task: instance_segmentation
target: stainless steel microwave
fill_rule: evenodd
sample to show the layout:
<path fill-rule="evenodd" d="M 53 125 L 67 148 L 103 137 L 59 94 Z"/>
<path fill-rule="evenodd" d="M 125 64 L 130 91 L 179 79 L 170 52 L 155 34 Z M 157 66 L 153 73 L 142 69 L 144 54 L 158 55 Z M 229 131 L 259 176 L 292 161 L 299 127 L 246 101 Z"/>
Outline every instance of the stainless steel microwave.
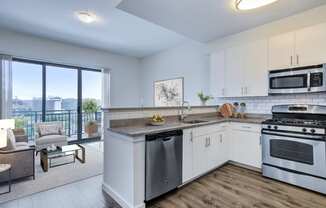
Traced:
<path fill-rule="evenodd" d="M 321 92 L 326 91 L 326 64 L 317 65 L 304 67 L 302 67 L 289 69 L 275 70 L 269 72 L 269 94 L 281 94 L 298 93 Z"/>

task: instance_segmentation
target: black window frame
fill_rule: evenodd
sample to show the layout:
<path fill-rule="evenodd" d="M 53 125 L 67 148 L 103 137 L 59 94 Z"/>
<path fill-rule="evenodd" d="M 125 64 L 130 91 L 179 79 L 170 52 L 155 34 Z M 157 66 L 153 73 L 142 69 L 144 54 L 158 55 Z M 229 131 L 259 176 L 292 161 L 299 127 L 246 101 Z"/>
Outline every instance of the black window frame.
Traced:
<path fill-rule="evenodd" d="M 82 72 L 85 71 L 100 72 L 103 70 L 92 68 L 84 67 L 73 65 L 62 64 L 49 62 L 45 61 L 41 61 L 29 59 L 14 57 L 13 56 L 12 61 L 15 62 L 34 64 L 41 65 L 42 67 L 42 120 L 44 123 L 46 116 L 46 84 L 47 66 L 59 67 L 64 68 L 77 70 L 77 110 L 78 118 L 77 125 L 78 127 L 77 140 L 73 141 L 69 141 L 69 144 L 77 144 L 101 141 L 101 136 L 89 138 L 82 138 L 82 104 Z"/>

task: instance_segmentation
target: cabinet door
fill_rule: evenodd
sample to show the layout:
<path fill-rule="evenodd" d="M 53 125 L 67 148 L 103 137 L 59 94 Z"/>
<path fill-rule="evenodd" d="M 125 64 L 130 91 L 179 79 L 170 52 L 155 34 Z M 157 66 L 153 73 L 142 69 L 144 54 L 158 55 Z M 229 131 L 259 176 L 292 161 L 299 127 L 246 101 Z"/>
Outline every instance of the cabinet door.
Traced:
<path fill-rule="evenodd" d="M 225 59 L 225 97 L 241 97 L 243 94 L 243 55 L 245 52 L 243 47 L 242 46 L 238 46 L 236 47 L 230 48 L 226 50 Z"/>
<path fill-rule="evenodd" d="M 183 167 L 182 171 L 183 179 L 183 183 L 192 179 L 193 177 L 193 133 L 191 129 L 187 130 L 184 130 L 183 135 Z"/>
<path fill-rule="evenodd" d="M 243 58 L 244 62 L 243 66 L 244 68 L 244 96 L 268 96 L 268 40 L 259 40 L 246 45 L 245 48 L 246 53 L 243 54 Z"/>
<path fill-rule="evenodd" d="M 217 134 L 218 144 L 217 164 L 217 166 L 219 166 L 223 164 L 229 160 L 229 139 L 227 137 L 227 133 L 226 131 L 222 131 Z"/>
<path fill-rule="evenodd" d="M 295 61 L 298 66 L 316 65 L 319 64 L 326 63 L 326 40 L 325 42 L 326 34 L 326 24 L 324 23 L 325 24 L 321 24 L 299 30 L 296 33 L 296 46 L 295 44 L 296 51 L 295 49 L 296 54 Z"/>
<path fill-rule="evenodd" d="M 225 77 L 225 55 L 224 51 L 222 51 L 215 53 L 211 54 L 210 59 L 210 92 L 212 96 L 217 97 L 223 97 L 224 95 L 224 87 L 225 81 L 224 83 Z"/>
<path fill-rule="evenodd" d="M 193 138 L 193 173 L 194 177 L 196 177 L 204 173 L 207 169 L 208 164 L 207 155 L 207 137 L 205 134 L 204 136 L 200 136 L 196 137 Z"/>
<path fill-rule="evenodd" d="M 295 60 L 294 54 L 295 42 L 295 34 L 296 33 L 292 32 L 291 33 L 287 33 L 276 36 L 270 38 L 269 43 L 269 69 L 271 70 L 287 68 L 294 66 Z"/>
<path fill-rule="evenodd" d="M 207 151 L 207 156 L 206 154 L 207 160 L 207 167 L 205 168 L 205 172 L 208 171 L 209 171 L 217 167 L 219 163 L 219 145 L 220 147 L 219 140 L 219 133 L 216 132 L 209 135 L 207 135 L 207 137 L 208 143 L 206 153 Z"/>
<path fill-rule="evenodd" d="M 232 160 L 243 164 L 259 168 L 261 168 L 261 150 L 260 137 L 260 133 L 256 132 L 251 132 L 236 130 L 232 130 Z"/>

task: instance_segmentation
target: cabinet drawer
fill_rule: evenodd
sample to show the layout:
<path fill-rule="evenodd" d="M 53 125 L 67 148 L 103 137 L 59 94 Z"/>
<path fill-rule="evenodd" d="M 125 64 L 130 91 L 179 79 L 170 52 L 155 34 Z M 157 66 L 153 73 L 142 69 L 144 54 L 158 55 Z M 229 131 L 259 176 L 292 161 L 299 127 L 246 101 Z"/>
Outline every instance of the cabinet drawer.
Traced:
<path fill-rule="evenodd" d="M 256 132 L 260 132 L 261 130 L 261 124 L 257 124 L 245 123 L 232 123 L 231 125 L 231 129 L 236 130 L 245 131 Z"/>
<path fill-rule="evenodd" d="M 226 129 L 227 125 L 227 123 L 219 123 L 221 124 L 216 124 L 205 126 L 194 128 L 192 132 L 193 132 L 193 136 L 196 137 L 204 135 L 212 134 L 212 133 L 221 131 L 225 129 Z"/>

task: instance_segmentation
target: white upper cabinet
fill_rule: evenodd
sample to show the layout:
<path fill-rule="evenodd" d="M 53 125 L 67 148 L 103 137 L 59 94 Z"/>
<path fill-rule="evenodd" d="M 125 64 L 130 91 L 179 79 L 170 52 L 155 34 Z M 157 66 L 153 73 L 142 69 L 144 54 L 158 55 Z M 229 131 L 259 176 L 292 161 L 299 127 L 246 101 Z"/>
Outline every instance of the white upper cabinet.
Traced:
<path fill-rule="evenodd" d="M 269 43 L 269 69 L 271 70 L 287 68 L 294 66 L 295 60 L 294 54 L 295 42 L 295 33 L 293 32 L 289 32 L 291 33 L 287 33 L 275 36 L 270 38 Z"/>
<path fill-rule="evenodd" d="M 245 52 L 243 55 L 243 66 L 244 70 L 243 85 L 243 96 L 268 96 L 268 40 L 259 40 L 251 43 L 244 46 Z"/>
<path fill-rule="evenodd" d="M 243 56 L 246 52 L 242 46 L 237 46 L 230 48 L 226 49 L 225 56 L 225 90 L 224 97 L 239 97 L 243 95 L 243 75 L 244 71 L 243 64 Z"/>
<path fill-rule="evenodd" d="M 300 66 L 305 66 L 326 63 L 326 24 L 324 23 L 325 24 L 321 24 L 299 30 L 296 33 L 296 37 L 295 54 L 296 64 Z"/>
<path fill-rule="evenodd" d="M 221 51 L 211 54 L 210 61 L 210 92 L 212 96 L 217 97 L 222 97 L 224 96 L 225 72 L 225 56 L 224 51 Z"/>
<path fill-rule="evenodd" d="M 272 70 L 278 69 L 298 67 L 326 63 L 326 43 L 325 39 L 326 35 L 326 24 L 324 23 L 305 28 L 292 32 L 283 34 L 276 36 L 270 38 L 269 43 L 269 69 Z"/>

